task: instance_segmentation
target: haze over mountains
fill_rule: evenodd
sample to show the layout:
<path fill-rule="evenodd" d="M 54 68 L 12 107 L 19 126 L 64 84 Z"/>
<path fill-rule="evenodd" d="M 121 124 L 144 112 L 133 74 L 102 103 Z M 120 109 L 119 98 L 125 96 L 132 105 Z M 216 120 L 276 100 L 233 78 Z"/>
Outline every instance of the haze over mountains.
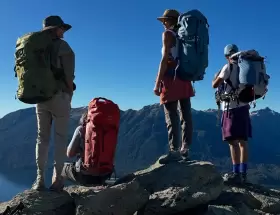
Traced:
<path fill-rule="evenodd" d="M 121 125 L 119 135 L 116 157 L 116 168 L 118 175 L 144 168 L 156 161 L 158 157 L 167 152 L 167 132 L 162 108 L 157 104 L 143 107 L 141 110 L 129 110 L 121 112 Z M 1 171 L 7 174 L 10 172 L 19 172 L 35 168 L 36 117 L 34 108 L 28 108 L 9 113 L 0 120 L 0 161 L 2 165 Z M 255 175 L 250 178 L 255 182 L 263 183 L 271 185 L 280 185 L 279 175 L 280 177 L 280 147 L 279 143 L 280 135 L 279 129 L 280 123 L 280 114 L 267 108 L 251 112 L 254 138 L 250 142 L 250 168 L 254 168 L 249 171 Z M 194 126 L 193 145 L 192 143 L 191 155 L 193 159 L 208 160 L 214 162 L 221 171 L 226 171 L 230 170 L 230 165 L 229 150 L 227 144 L 222 142 L 220 126 L 217 126 L 217 110 L 210 109 L 205 111 L 192 110 Z M 72 109 L 69 130 L 69 142 L 81 115 L 86 109 L 86 107 Z M 52 149 L 50 153 L 52 159 Z"/>

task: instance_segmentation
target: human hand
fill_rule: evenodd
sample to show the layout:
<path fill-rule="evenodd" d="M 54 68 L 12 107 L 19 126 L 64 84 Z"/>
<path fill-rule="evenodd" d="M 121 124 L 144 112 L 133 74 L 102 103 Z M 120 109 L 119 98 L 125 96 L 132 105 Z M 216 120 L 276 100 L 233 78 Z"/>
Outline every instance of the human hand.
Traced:
<path fill-rule="evenodd" d="M 154 93 L 156 96 L 160 96 L 160 89 L 158 88 L 154 88 Z"/>

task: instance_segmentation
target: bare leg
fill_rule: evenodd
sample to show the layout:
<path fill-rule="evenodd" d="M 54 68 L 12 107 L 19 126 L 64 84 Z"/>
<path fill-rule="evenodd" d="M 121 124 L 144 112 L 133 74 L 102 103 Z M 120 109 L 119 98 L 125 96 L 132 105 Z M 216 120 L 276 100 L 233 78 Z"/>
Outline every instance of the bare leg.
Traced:
<path fill-rule="evenodd" d="M 240 162 L 243 163 L 247 163 L 248 161 L 248 145 L 247 141 L 240 140 L 239 142 L 240 154 Z"/>
<path fill-rule="evenodd" d="M 225 182 L 237 184 L 241 183 L 241 180 L 239 172 L 240 172 L 240 152 L 240 148 L 238 142 L 239 141 L 229 141 L 230 151 L 233 167 L 233 169 L 232 173 L 226 174 L 224 178 L 224 180 Z"/>
<path fill-rule="evenodd" d="M 241 151 L 240 156 L 241 163 L 240 166 L 240 170 L 243 183 L 244 182 L 248 181 L 247 180 L 247 170 L 248 154 L 248 145 L 247 141 L 240 140 L 239 143 L 240 153 Z"/>
<path fill-rule="evenodd" d="M 238 144 L 238 141 L 229 141 L 229 142 L 231 157 L 233 165 L 238 164 L 240 164 L 241 160 L 240 159 L 240 148 Z"/>

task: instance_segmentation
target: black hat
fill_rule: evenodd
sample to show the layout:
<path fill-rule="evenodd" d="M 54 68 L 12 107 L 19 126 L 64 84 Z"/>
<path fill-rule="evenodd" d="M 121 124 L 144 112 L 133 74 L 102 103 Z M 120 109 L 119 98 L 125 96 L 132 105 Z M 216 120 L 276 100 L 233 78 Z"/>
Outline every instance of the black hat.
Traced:
<path fill-rule="evenodd" d="M 45 30 L 61 27 L 65 29 L 65 31 L 67 31 L 73 27 L 69 24 L 64 23 L 64 22 L 61 18 L 60 16 L 50 16 L 46 18 L 43 21 L 43 30 Z"/>

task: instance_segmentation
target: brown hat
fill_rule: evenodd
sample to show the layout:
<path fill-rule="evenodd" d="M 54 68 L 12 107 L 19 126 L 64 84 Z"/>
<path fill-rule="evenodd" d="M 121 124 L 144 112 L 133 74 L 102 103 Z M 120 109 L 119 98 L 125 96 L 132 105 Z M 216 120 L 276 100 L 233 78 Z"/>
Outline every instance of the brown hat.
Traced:
<path fill-rule="evenodd" d="M 72 26 L 68 24 L 64 23 L 64 22 L 61 18 L 60 16 L 50 16 L 46 18 L 43 21 L 43 30 L 53 29 L 54 28 L 62 27 L 67 31 L 72 28 Z"/>
<path fill-rule="evenodd" d="M 162 22 L 167 19 L 179 19 L 177 18 L 181 15 L 180 14 L 177 10 L 172 9 L 169 9 L 165 10 L 162 16 L 157 18 L 157 20 L 161 21 Z"/>

